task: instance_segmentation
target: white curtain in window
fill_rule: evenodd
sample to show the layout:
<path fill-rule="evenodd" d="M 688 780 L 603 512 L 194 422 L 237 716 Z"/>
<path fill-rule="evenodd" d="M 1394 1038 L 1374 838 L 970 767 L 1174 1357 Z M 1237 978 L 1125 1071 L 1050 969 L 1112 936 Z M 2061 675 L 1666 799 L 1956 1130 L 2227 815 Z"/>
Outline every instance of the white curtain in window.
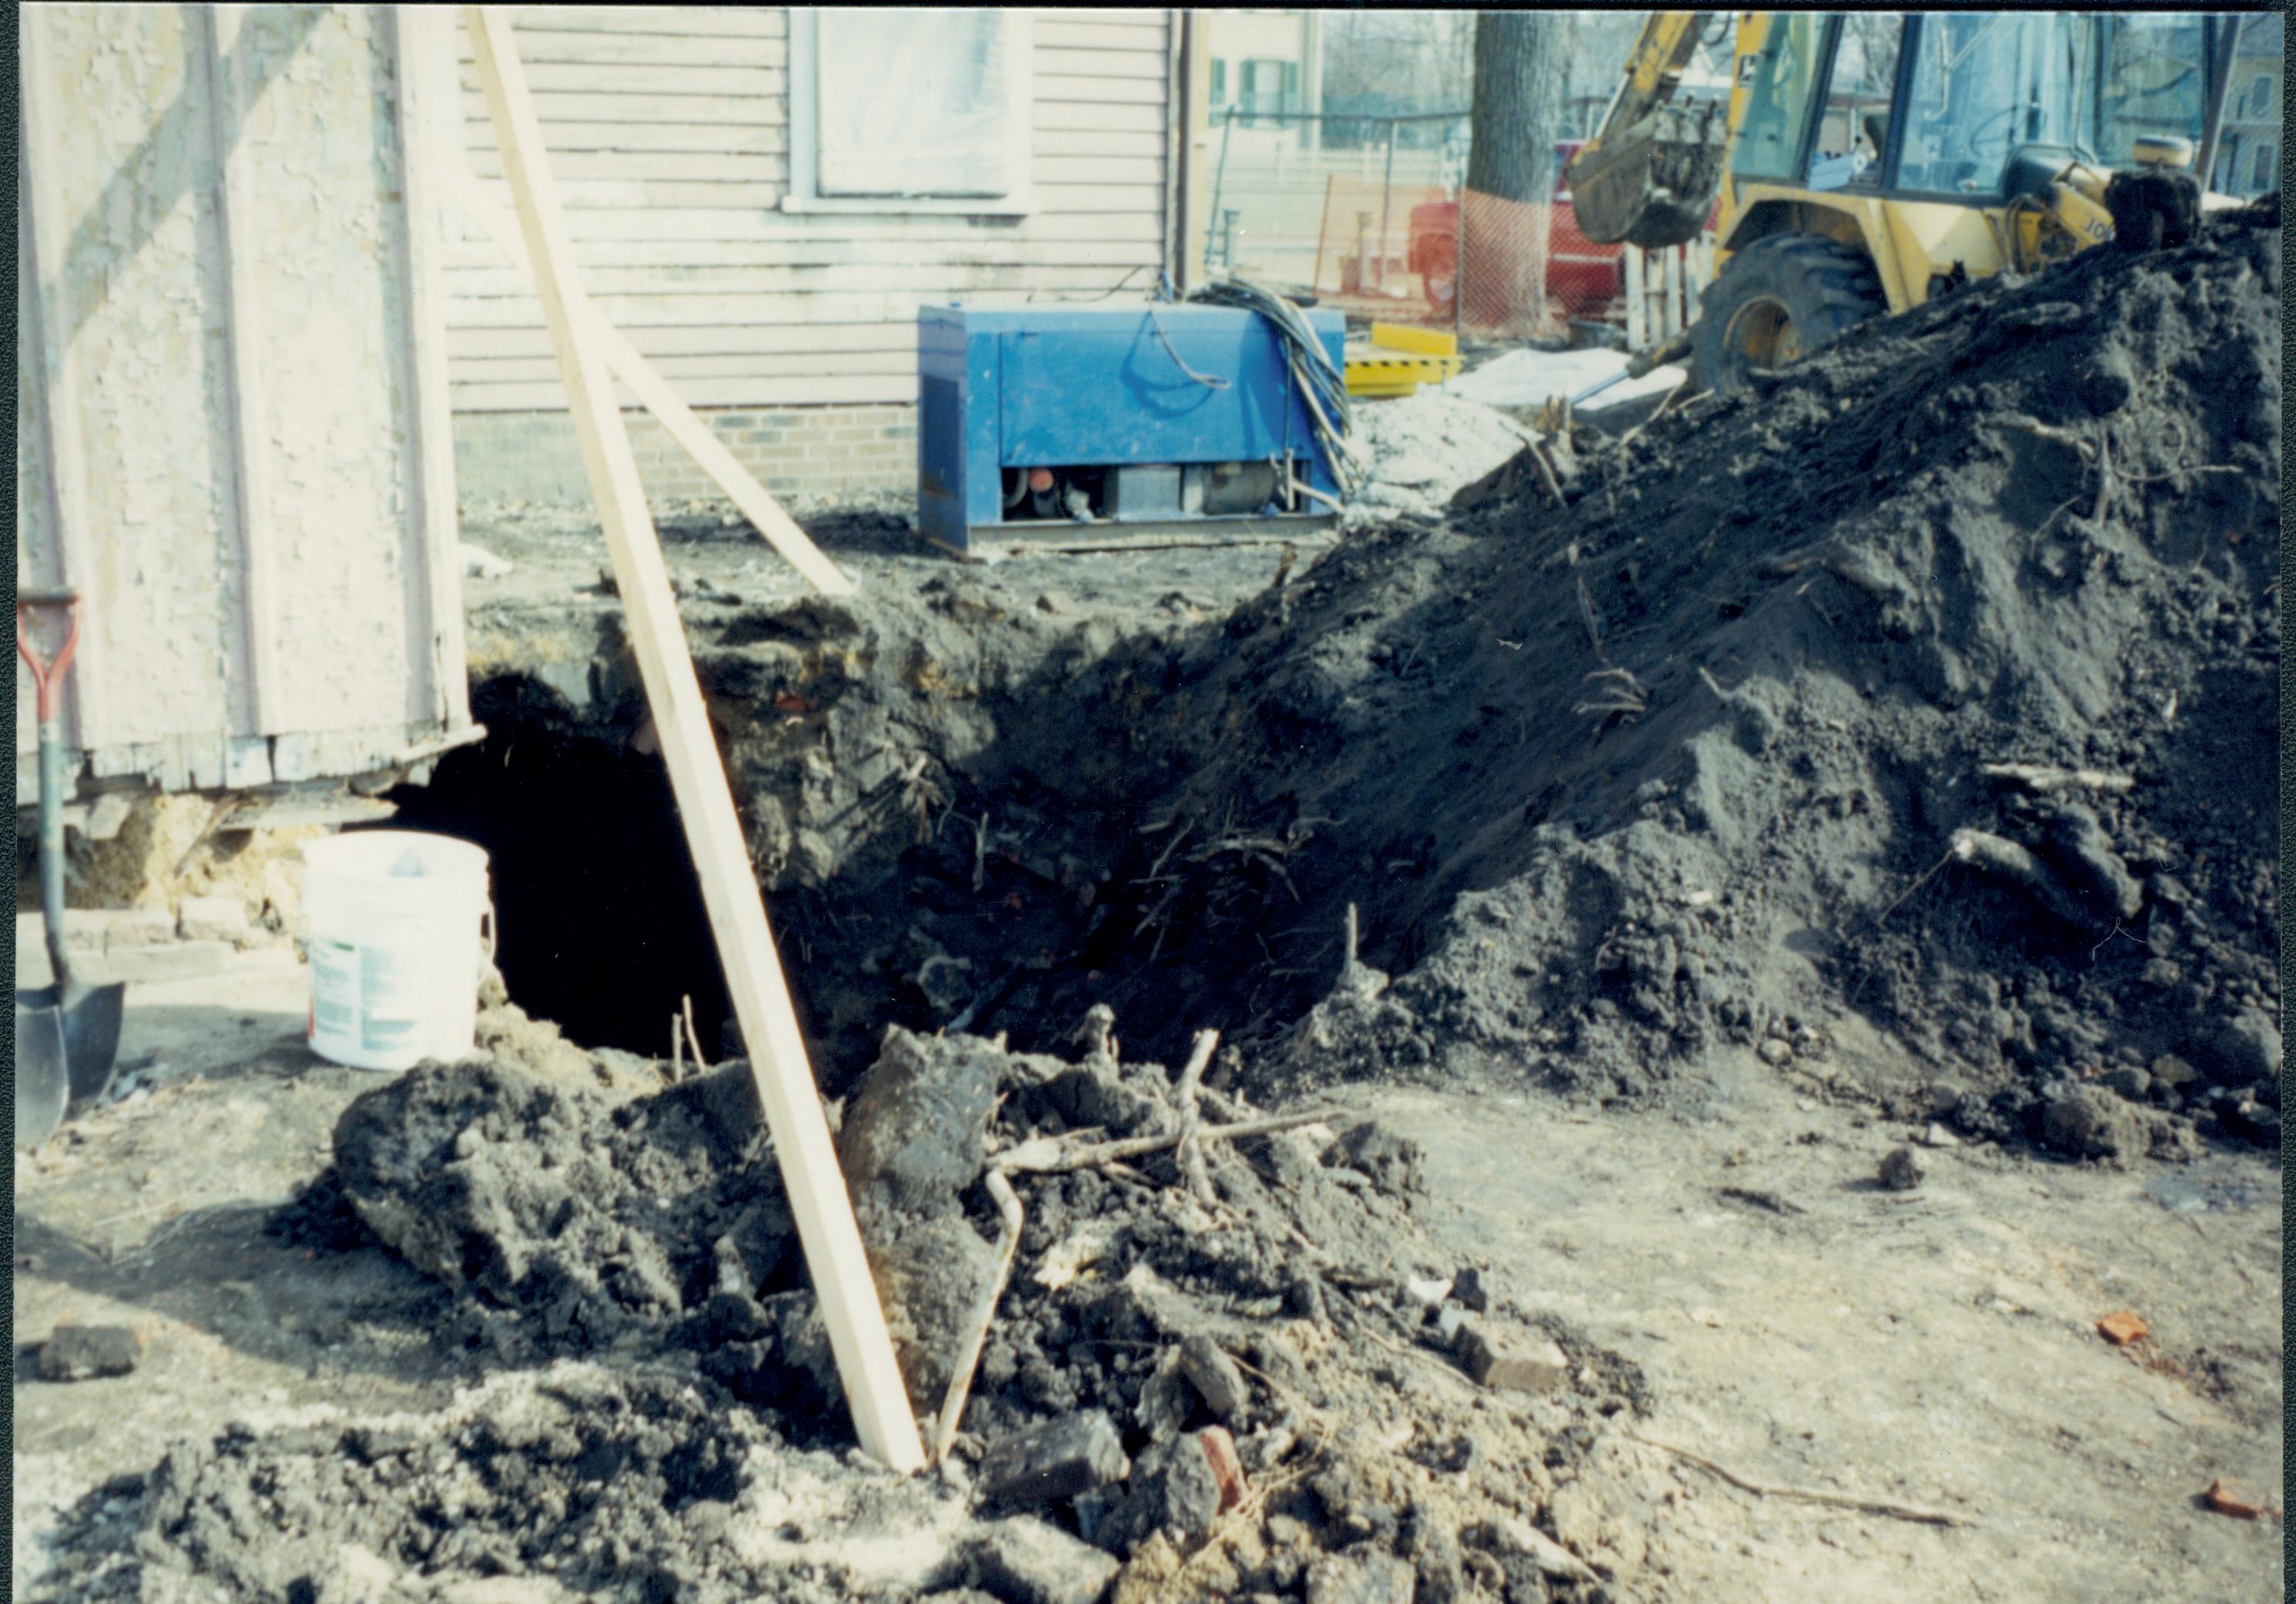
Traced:
<path fill-rule="evenodd" d="M 890 10 L 823 8 L 817 12 L 817 192 L 825 196 L 997 197 L 1013 189 L 1008 137 L 1007 20 L 1000 10 Z"/>

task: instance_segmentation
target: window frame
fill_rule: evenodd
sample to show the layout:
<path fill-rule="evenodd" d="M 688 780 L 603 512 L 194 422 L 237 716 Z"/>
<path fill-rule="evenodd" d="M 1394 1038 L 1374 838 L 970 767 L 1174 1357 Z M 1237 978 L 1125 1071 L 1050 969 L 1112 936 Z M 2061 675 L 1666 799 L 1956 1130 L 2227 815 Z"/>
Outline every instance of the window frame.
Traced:
<path fill-rule="evenodd" d="M 1003 10 L 1005 32 L 1007 100 L 1005 113 L 1006 153 L 1011 171 L 1017 176 L 1013 188 L 1002 197 L 827 196 L 818 193 L 818 7 L 791 7 L 788 12 L 787 141 L 789 154 L 788 186 L 778 209 L 790 214 L 917 215 L 1022 217 L 1035 215 L 1032 135 L 1035 65 L 1034 17 L 1024 10 Z"/>

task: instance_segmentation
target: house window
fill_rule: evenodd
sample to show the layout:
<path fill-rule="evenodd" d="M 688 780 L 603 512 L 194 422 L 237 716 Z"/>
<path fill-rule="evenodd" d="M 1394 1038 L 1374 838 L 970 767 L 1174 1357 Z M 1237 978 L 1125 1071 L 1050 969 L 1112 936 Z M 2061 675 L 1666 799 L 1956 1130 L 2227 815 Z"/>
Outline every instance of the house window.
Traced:
<path fill-rule="evenodd" d="M 1216 58 L 1210 62 L 1210 103 L 1216 108 L 1225 106 L 1228 102 L 1227 85 L 1227 63 L 1226 60 Z"/>
<path fill-rule="evenodd" d="M 2251 79 L 2243 94 L 2241 114 L 2243 120 L 2263 120 L 2269 115 L 2272 81 L 2269 76 L 2260 74 Z"/>
<path fill-rule="evenodd" d="M 2277 183 L 2277 151 L 2276 143 L 2259 144 L 2253 152 L 2251 188 L 2259 192 L 2275 188 Z"/>
<path fill-rule="evenodd" d="M 1031 210 L 1029 177 L 1031 32 L 1028 13 L 999 9 L 792 8 L 790 16 L 790 185 L 783 209 L 794 211 L 909 212 L 1017 215 Z"/>
<path fill-rule="evenodd" d="M 1275 116 L 1299 110 L 1299 63 L 1275 60 L 1252 60 L 1242 62 L 1238 108 L 1244 116 Z"/>

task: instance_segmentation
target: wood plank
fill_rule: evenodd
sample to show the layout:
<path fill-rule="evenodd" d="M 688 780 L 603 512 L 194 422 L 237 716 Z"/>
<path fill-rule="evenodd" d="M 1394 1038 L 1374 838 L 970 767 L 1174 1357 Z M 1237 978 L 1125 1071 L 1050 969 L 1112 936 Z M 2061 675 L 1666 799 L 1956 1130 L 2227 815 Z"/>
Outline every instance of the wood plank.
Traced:
<path fill-rule="evenodd" d="M 546 93 L 535 95 L 545 127 L 560 123 L 734 126 L 783 126 L 787 119 L 785 99 L 781 94 L 724 94 Z M 465 120 L 484 123 L 483 100 L 466 93 L 463 97 Z"/>
<path fill-rule="evenodd" d="M 585 291 L 600 303 L 627 296 L 708 296 L 715 299 L 906 291 L 921 296 L 951 295 L 983 289 L 1092 293 L 1108 291 L 1124 279 L 1130 266 L 1103 265 L 1020 269 L 1004 263 L 948 264 L 923 262 L 898 266 L 827 264 L 800 266 L 676 267 L 673 266 L 603 267 L 583 264 Z M 530 281 L 513 268 L 467 269 L 454 275 L 451 291 L 459 300 L 528 299 L 532 294 Z"/>
<path fill-rule="evenodd" d="M 250 278 L 250 252 L 244 233 L 250 223 L 254 181 L 252 141 L 238 137 L 242 117 L 230 68 L 247 15 L 246 6 L 234 4 L 204 6 L 184 13 L 196 33 L 209 100 L 212 207 L 225 293 L 222 316 L 228 416 L 219 422 L 230 440 L 232 516 L 240 545 L 246 732 L 268 736 L 285 732 L 279 681 L 276 575 L 269 482 L 269 405 L 262 372 L 252 347 L 261 325 Z"/>
<path fill-rule="evenodd" d="M 717 5 L 642 7 L 534 5 L 511 8 L 512 23 L 521 37 L 528 28 L 553 33 L 584 32 L 609 35 L 640 34 L 695 37 L 786 37 L 786 8 L 777 7 Z"/>
<path fill-rule="evenodd" d="M 787 41 L 781 37 L 712 37 L 686 34 L 657 34 L 632 31 L 577 31 L 521 26 L 518 31 L 521 51 L 529 58 L 529 71 L 554 63 L 652 63 L 755 67 L 787 65 Z M 465 34 L 456 29 L 456 60 L 464 63 L 474 60 Z"/>
<path fill-rule="evenodd" d="M 874 293 L 798 292 L 767 295 L 623 295 L 600 298 L 599 309 L 619 330 L 653 326 L 718 326 L 735 322 L 754 325 L 912 321 L 922 306 L 945 303 L 957 295 L 913 291 Z M 450 330 L 539 327 L 540 315 L 532 300 L 506 298 L 473 299 L 449 299 L 447 313 Z M 980 305 L 1021 305 L 1029 299 L 1029 291 L 985 288 L 964 292 L 963 299 Z M 1152 262 L 1142 266 L 1152 274 Z"/>
<path fill-rule="evenodd" d="M 1034 52 L 1036 81 L 1041 86 L 1046 79 L 1070 79 L 1103 83 L 1119 80 L 1145 80 L 1156 84 L 1160 103 L 1168 71 L 1161 31 L 1151 33 L 1143 49 L 1111 48 L 1099 44 L 1084 49 L 1051 46 L 1040 37 Z"/>
<path fill-rule="evenodd" d="M 566 186 L 597 179 L 662 179 L 688 183 L 764 183 L 786 180 L 789 157 L 782 151 L 690 152 L 622 151 L 562 151 L 554 147 L 550 154 L 554 172 Z M 468 151 L 467 164 L 475 176 L 489 180 L 503 177 L 500 156 L 489 144 Z"/>
<path fill-rule="evenodd" d="M 1167 36 L 1161 12 L 1122 11 L 1073 16 L 1038 12 L 1034 30 L 1037 46 L 1102 50 L 1108 49 L 1152 53 L 1161 58 Z M 1144 21 L 1135 20 L 1144 17 L 1154 20 Z"/>
<path fill-rule="evenodd" d="M 1144 185 L 1154 189 L 1160 196 L 1165 164 L 1161 151 L 1150 154 L 1130 155 L 1103 154 L 1038 153 L 1032 157 L 1029 168 L 1031 181 L 1040 188 L 1078 184 Z"/>
<path fill-rule="evenodd" d="M 640 239 L 586 241 L 577 253 L 584 267 L 658 266 L 992 265 L 1011 267 L 1127 266 L 1155 258 L 1155 250 L 1137 242 L 1069 240 L 1049 241 L 976 231 L 953 234 L 944 228 L 931 232 L 833 238 L 813 236 L 746 241 L 662 241 Z M 451 270 L 490 269 L 501 261 L 499 251 L 475 234 L 447 244 L 445 260 Z M 502 192 L 488 185 L 487 192 L 498 198 Z"/>
<path fill-rule="evenodd" d="M 1125 129 L 1098 128 L 1054 129 L 1039 125 L 1031 134 L 1032 158 L 1083 158 L 1098 156 L 1163 158 L 1165 151 L 1165 135 L 1161 128 Z"/>
<path fill-rule="evenodd" d="M 398 89 L 395 125 L 404 201 L 398 217 L 405 233 L 401 266 L 407 311 L 405 340 L 407 393 L 414 417 L 407 498 L 425 553 L 431 697 L 449 732 L 471 726 L 452 417 L 437 172 L 439 161 L 455 155 L 439 149 L 432 135 L 443 126 L 433 110 L 452 102 L 446 69 L 455 25 L 452 12 L 420 4 L 395 4 L 388 12 Z"/>
<path fill-rule="evenodd" d="M 900 322 L 836 324 L 814 323 L 767 327 L 638 328 L 624 331 L 632 347 L 660 369 L 665 359 L 677 356 L 887 351 L 914 355 L 918 346 L 916 323 Z M 486 359 L 551 355 L 546 331 L 519 329 L 456 330 L 451 343 L 458 372 Z"/>
<path fill-rule="evenodd" d="M 721 124 L 685 121 L 654 124 L 595 121 L 556 121 L 546 131 L 552 157 L 569 152 L 602 151 L 712 153 L 786 153 L 789 144 L 785 119 L 767 123 Z M 463 147 L 472 155 L 494 150 L 491 127 L 469 121 Z"/>
<path fill-rule="evenodd" d="M 559 186 L 562 203 L 571 212 L 603 209 L 614 210 L 749 208 L 762 210 L 776 209 L 788 187 L 784 178 L 767 181 L 585 178 L 566 180 Z M 490 182 L 501 182 L 497 175 L 488 174 Z"/>
<path fill-rule="evenodd" d="M 568 242 L 549 184 L 539 121 L 521 81 L 508 21 L 475 6 L 467 9 L 503 147 L 511 154 L 521 224 L 561 355 L 579 440 L 617 574 L 624 612 L 741 1028 L 752 1053 L 752 1073 L 862 1447 L 900 1474 L 922 1469 L 925 1458 L 774 943 L 626 431 L 608 390 L 600 325 L 587 318 L 578 287 L 560 276 Z"/>
<path fill-rule="evenodd" d="M 741 241 L 807 238 L 835 239 L 903 233 L 900 224 L 936 224 L 947 231 L 938 237 L 962 239 L 979 233 L 1041 240 L 1160 241 L 1160 217 L 1150 213 L 1136 217 L 1041 213 L 1013 224 L 971 222 L 962 217 L 915 217 L 895 215 L 795 215 L 751 209 L 692 208 L 643 211 L 586 209 L 569 214 L 567 225 L 574 241 L 649 239 Z M 934 237 L 922 228 L 910 231 L 910 237 Z"/>
<path fill-rule="evenodd" d="M 1121 78 L 1037 71 L 1034 82 L 1034 98 L 1039 105 L 1048 102 L 1068 102 L 1097 107 L 1128 104 L 1156 108 L 1160 116 L 1168 94 L 1162 73 L 1152 78 Z"/>
<path fill-rule="evenodd" d="M 783 94 L 787 89 L 787 72 L 780 63 L 768 67 L 725 65 L 666 64 L 640 61 L 612 61 L 591 63 L 537 64 L 529 68 L 538 97 L 557 94 L 753 96 Z M 464 63 L 459 68 L 458 83 L 467 97 L 479 95 L 475 64 Z"/>
<path fill-rule="evenodd" d="M 1164 196 L 1161 183 L 1035 183 L 1032 192 L 1041 216 L 1129 215 L 1147 217 L 1160 223 Z"/>
<path fill-rule="evenodd" d="M 877 374 L 905 374 L 914 380 L 917 371 L 917 354 L 914 345 L 908 349 L 824 351 L 810 348 L 771 355 L 751 353 L 669 356 L 647 358 L 648 364 L 664 380 L 675 383 L 682 397 L 685 393 L 685 380 L 838 378 Z M 460 361 L 455 365 L 455 381 L 472 385 L 544 382 L 556 379 L 555 356 L 545 356 Z"/>
<path fill-rule="evenodd" d="M 1152 133 L 1161 136 L 1165 129 L 1165 109 L 1160 102 L 1134 103 L 1105 102 L 1090 99 L 1079 102 L 1057 99 L 1044 93 L 1041 87 L 1032 107 L 1031 124 L 1033 131 L 1123 131 Z"/>
<path fill-rule="evenodd" d="M 879 375 L 842 378 L 690 381 L 679 386 L 694 406 L 760 408 L 793 405 L 914 405 L 917 398 L 917 382 L 914 374 L 904 377 Z M 569 405 L 562 383 L 552 381 L 541 384 L 454 386 L 456 412 L 564 412 Z M 625 387 L 616 387 L 616 402 L 622 411 L 643 411 L 643 402 Z"/>

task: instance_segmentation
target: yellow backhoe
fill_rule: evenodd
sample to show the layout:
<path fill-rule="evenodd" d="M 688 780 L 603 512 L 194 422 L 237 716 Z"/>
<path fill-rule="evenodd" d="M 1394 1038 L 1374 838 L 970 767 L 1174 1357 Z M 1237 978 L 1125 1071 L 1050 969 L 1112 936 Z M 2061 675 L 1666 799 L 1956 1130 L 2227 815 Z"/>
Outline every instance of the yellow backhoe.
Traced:
<path fill-rule="evenodd" d="M 1994 12 L 1939 13 L 1652 12 L 1608 112 L 1569 172 L 1578 224 L 1591 240 L 1658 249 L 1688 241 L 1712 220 L 1719 265 L 1691 328 L 1661 359 L 1692 356 L 1696 381 L 1725 393 L 1746 389 L 1755 371 L 1784 365 L 1871 315 L 1913 307 L 1966 280 L 2035 268 L 2103 242 L 2175 243 L 2192 232 L 2202 209 L 2238 202 L 2202 193 L 2191 168 L 2204 174 L 2221 119 L 2236 20 L 2187 13 Z M 1718 46 L 1726 34 L 1733 70 L 1726 99 L 1685 96 L 1681 84 L 1702 45 Z"/>

